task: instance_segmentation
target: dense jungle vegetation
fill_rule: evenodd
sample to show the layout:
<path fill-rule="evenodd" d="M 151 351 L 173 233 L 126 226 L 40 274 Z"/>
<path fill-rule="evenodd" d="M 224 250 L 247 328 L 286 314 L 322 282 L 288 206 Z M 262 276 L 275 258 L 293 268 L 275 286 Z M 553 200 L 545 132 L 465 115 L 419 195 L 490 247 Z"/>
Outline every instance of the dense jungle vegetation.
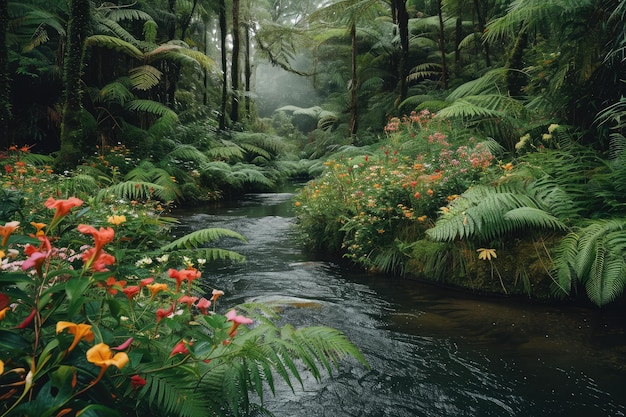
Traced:
<path fill-rule="evenodd" d="M 484 291 L 526 294 L 535 297 L 589 299 L 600 307 L 620 297 L 626 282 L 625 247 L 625 49 L 624 2 L 613 0 L 344 0 L 340 1 L 144 0 L 134 1 L 0 1 L 0 116 L 2 148 L 29 151 L 30 162 L 48 167 L 70 192 L 103 189 L 134 201 L 145 197 L 178 204 L 198 204 L 247 192 L 277 189 L 288 180 L 310 180 L 295 202 L 304 245 L 346 256 L 361 267 L 434 280 Z M 4 199 L 4 213 L 11 213 L 10 199 Z"/>
<path fill-rule="evenodd" d="M 324 327 L 300 328 L 274 325 L 274 311 L 250 304 L 222 313 L 216 302 L 223 293 L 200 282 L 202 265 L 215 260 L 242 260 L 238 254 L 206 245 L 220 238 L 246 238 L 227 230 L 205 229 L 175 240 L 169 233 L 174 220 L 166 216 L 172 206 L 201 204 L 246 193 L 277 190 L 289 182 L 306 183 L 293 200 L 303 247 L 347 258 L 358 267 L 430 280 L 480 291 L 553 299 L 586 300 L 603 307 L 621 297 L 626 283 L 626 2 L 615 0 L 260 0 L 0 1 L 0 145 L 2 156 L 0 338 L 0 416 L 267 415 L 262 396 L 274 388 L 273 375 L 302 384 L 301 372 L 311 372 L 316 380 L 347 356 L 365 362 L 355 347 L 340 333 Z"/>

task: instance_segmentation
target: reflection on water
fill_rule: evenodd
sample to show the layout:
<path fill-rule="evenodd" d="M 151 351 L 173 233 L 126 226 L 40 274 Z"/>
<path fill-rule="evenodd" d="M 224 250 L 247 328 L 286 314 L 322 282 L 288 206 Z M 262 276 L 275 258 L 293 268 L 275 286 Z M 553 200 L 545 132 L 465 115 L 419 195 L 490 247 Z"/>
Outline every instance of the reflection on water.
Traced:
<path fill-rule="evenodd" d="M 565 417 L 622 416 L 626 414 L 626 401 L 622 394 L 622 385 L 626 380 L 626 341 L 623 312 L 537 305 L 507 298 L 476 297 L 419 283 L 351 272 L 335 264 L 310 258 L 294 245 L 289 194 L 256 194 L 239 201 L 217 207 L 177 213 L 187 231 L 207 227 L 225 227 L 243 234 L 248 242 L 224 241 L 219 245 L 247 256 L 247 263 L 232 265 L 217 265 L 203 274 L 208 287 L 223 289 L 227 294 L 224 308 L 247 301 L 261 301 L 281 311 L 284 321 L 297 325 L 325 325 L 340 329 L 362 350 L 371 366 L 370 371 L 349 360 L 322 384 L 305 377 L 304 386 L 292 392 L 287 386 L 278 386 L 276 398 L 267 397 L 268 408 L 278 416 L 380 417 L 425 416 L 561 416 Z"/>

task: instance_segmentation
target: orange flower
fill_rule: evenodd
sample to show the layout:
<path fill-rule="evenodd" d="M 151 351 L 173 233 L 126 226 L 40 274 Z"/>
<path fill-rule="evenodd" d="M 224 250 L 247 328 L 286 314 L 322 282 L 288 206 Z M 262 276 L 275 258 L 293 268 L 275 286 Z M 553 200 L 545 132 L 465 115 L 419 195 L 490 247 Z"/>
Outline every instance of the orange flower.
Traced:
<path fill-rule="evenodd" d="M 6 313 L 9 309 L 10 311 L 10 307 L 6 307 L 0 310 L 0 321 L 4 319 L 6 317 Z M 1 371 L 0 373 L 1 375 Z"/>
<path fill-rule="evenodd" d="M 198 300 L 198 297 L 186 295 L 182 295 L 178 300 L 178 302 L 182 304 L 185 303 L 187 304 L 190 309 L 192 305 L 192 304 Z"/>
<path fill-rule="evenodd" d="M 78 232 L 85 234 L 89 234 L 93 236 L 95 245 L 95 250 L 91 251 L 89 257 L 83 257 L 86 267 L 90 267 L 94 262 L 94 261 L 100 257 L 100 254 L 105 244 L 109 243 L 113 240 L 115 232 L 111 227 L 106 228 L 100 227 L 100 230 L 96 229 L 92 226 L 81 224 L 77 228 Z"/>
<path fill-rule="evenodd" d="M 129 300 L 130 300 L 140 292 L 141 288 L 138 286 L 129 286 L 124 288 L 123 288 L 122 292 L 127 296 Z"/>
<path fill-rule="evenodd" d="M 50 196 L 44 204 L 46 208 L 52 209 L 56 209 L 56 211 L 52 221 L 51 220 L 51 225 L 56 225 L 61 219 L 67 215 L 72 208 L 82 205 L 83 201 L 75 197 L 71 197 L 66 200 L 56 200 Z"/>
<path fill-rule="evenodd" d="M 112 215 L 107 218 L 107 221 L 112 224 L 118 226 L 123 223 L 126 222 L 126 217 L 123 215 Z"/>
<path fill-rule="evenodd" d="M 179 292 L 182 281 L 187 280 L 190 285 L 192 281 L 200 277 L 201 273 L 197 269 L 191 268 L 180 270 L 178 270 L 171 268 L 167 271 L 170 278 L 174 278 L 176 281 L 176 293 Z"/>
<path fill-rule="evenodd" d="M 109 276 L 106 281 L 105 285 L 109 294 L 116 295 L 118 291 L 118 289 L 122 289 L 126 286 L 126 281 L 120 281 L 116 280 L 116 278 L 112 276 Z"/>
<path fill-rule="evenodd" d="M 223 295 L 224 295 L 224 291 L 215 289 L 213 289 L 212 294 L 211 301 L 216 302 L 219 297 Z"/>
<path fill-rule="evenodd" d="M 36 232 L 35 235 L 38 236 L 44 235 L 43 227 L 44 229 L 46 226 L 46 224 L 44 223 L 30 222 L 30 224 L 36 228 Z"/>
<path fill-rule="evenodd" d="M 163 283 L 158 283 L 154 284 L 150 284 L 146 286 L 150 292 L 151 293 L 151 297 L 154 298 L 159 292 L 164 291 L 168 289 L 167 285 Z"/>
<path fill-rule="evenodd" d="M 67 329 L 69 333 L 74 334 L 74 339 L 71 345 L 67 350 L 70 351 L 74 349 L 82 339 L 86 340 L 87 342 L 91 342 L 94 338 L 94 334 L 91 329 L 92 325 L 84 324 L 85 323 L 77 324 L 70 322 L 62 321 L 58 321 L 56 327 L 56 334 L 60 333 L 64 330 Z"/>
<path fill-rule="evenodd" d="M 7 222 L 4 226 L 0 226 L 0 236 L 2 236 L 2 242 L 0 246 L 5 247 L 9 237 L 19 226 L 20 222 L 18 221 L 12 221 L 11 222 Z"/>
<path fill-rule="evenodd" d="M 86 355 L 87 361 L 101 368 L 101 373 L 98 379 L 102 377 L 101 376 L 108 367 L 112 365 L 117 367 L 118 369 L 122 369 L 129 361 L 128 355 L 124 352 L 119 352 L 114 355 L 108 345 L 104 343 L 100 343 L 95 345 L 87 351 Z"/>

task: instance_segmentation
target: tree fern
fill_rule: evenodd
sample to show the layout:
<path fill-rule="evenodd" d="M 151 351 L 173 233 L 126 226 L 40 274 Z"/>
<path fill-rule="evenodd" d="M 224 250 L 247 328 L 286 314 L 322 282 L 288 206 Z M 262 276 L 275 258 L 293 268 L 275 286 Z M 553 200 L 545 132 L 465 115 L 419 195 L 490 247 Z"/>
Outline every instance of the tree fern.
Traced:
<path fill-rule="evenodd" d="M 93 35 L 88 37 L 85 43 L 88 46 L 97 46 L 112 49 L 138 59 L 142 59 L 143 53 L 134 45 L 124 40 L 117 37 L 104 35 Z"/>
<path fill-rule="evenodd" d="M 165 105 L 158 102 L 152 100 L 140 99 L 136 99 L 126 103 L 125 108 L 126 110 L 144 112 L 159 116 L 168 116 L 172 118 L 177 118 L 176 113 Z"/>
<path fill-rule="evenodd" d="M 156 373 L 146 373 L 146 384 L 142 389 L 139 399 L 145 398 L 150 405 L 158 410 L 158 415 L 173 415 L 181 417 L 195 417 L 206 414 L 209 403 L 205 392 L 196 389 L 196 384 L 197 378 L 185 367 L 173 367 L 167 370 L 161 370 Z"/>
<path fill-rule="evenodd" d="M 96 196 L 96 201 L 101 201 L 112 196 L 121 199 L 135 200 L 158 199 L 165 201 L 172 201 L 168 199 L 172 194 L 171 190 L 151 182 L 139 181 L 125 181 L 99 190 Z"/>
<path fill-rule="evenodd" d="M 163 73 L 153 66 L 149 65 L 142 65 L 129 70 L 129 78 L 133 88 L 136 89 L 145 91 L 150 89 L 158 85 L 160 81 Z"/>

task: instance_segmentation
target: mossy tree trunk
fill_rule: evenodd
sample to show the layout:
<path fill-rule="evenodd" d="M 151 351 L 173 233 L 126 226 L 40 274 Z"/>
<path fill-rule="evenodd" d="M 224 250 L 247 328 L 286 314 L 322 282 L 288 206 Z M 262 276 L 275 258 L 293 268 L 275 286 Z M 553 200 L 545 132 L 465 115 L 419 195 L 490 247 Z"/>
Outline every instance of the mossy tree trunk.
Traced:
<path fill-rule="evenodd" d="M 8 25 L 8 0 L 0 0 L 0 132 L 4 132 L 0 137 L 0 149 L 6 149 L 10 144 L 8 141 L 8 125 L 11 115 L 10 97 L 9 92 L 10 81 L 8 71 L 8 53 L 6 41 L 6 36 Z"/>
<path fill-rule="evenodd" d="M 228 83 L 227 60 L 227 28 L 226 7 L 225 0 L 220 0 L 219 7 L 219 16 L 220 38 L 221 55 L 222 81 L 221 108 L 220 109 L 219 126 L 220 130 L 225 130 L 226 126 L 226 118 L 228 95 Z"/>
<path fill-rule="evenodd" d="M 240 8 L 239 4 L 239 0 L 233 0 L 232 5 L 232 21 L 233 29 L 232 27 L 233 35 L 232 40 L 233 44 L 231 62 L 231 82 L 232 90 L 231 113 L 231 121 L 236 124 L 239 120 L 239 102 L 240 96 L 239 92 L 240 88 L 240 76 L 239 72 L 240 54 L 240 45 L 241 47 L 239 20 L 239 12 Z"/>
<path fill-rule="evenodd" d="M 81 121 L 83 90 L 81 79 L 83 71 L 83 65 L 85 50 L 85 40 L 88 33 L 90 18 L 90 0 L 72 0 L 70 6 L 70 14 L 67 33 L 67 46 L 64 63 L 64 90 L 65 95 L 61 128 L 61 144 L 59 153 L 55 164 L 57 169 L 73 169 L 84 154 L 87 147 L 86 139 L 82 127 Z"/>
<path fill-rule="evenodd" d="M 407 98 L 408 86 L 406 80 L 406 68 L 408 63 L 409 49 L 409 32 L 408 28 L 409 16 L 406 7 L 406 0 L 394 0 L 392 3 L 394 21 L 398 26 L 400 38 L 400 53 L 397 70 L 398 74 L 398 91 L 399 95 L 398 100 L 399 104 Z"/>

